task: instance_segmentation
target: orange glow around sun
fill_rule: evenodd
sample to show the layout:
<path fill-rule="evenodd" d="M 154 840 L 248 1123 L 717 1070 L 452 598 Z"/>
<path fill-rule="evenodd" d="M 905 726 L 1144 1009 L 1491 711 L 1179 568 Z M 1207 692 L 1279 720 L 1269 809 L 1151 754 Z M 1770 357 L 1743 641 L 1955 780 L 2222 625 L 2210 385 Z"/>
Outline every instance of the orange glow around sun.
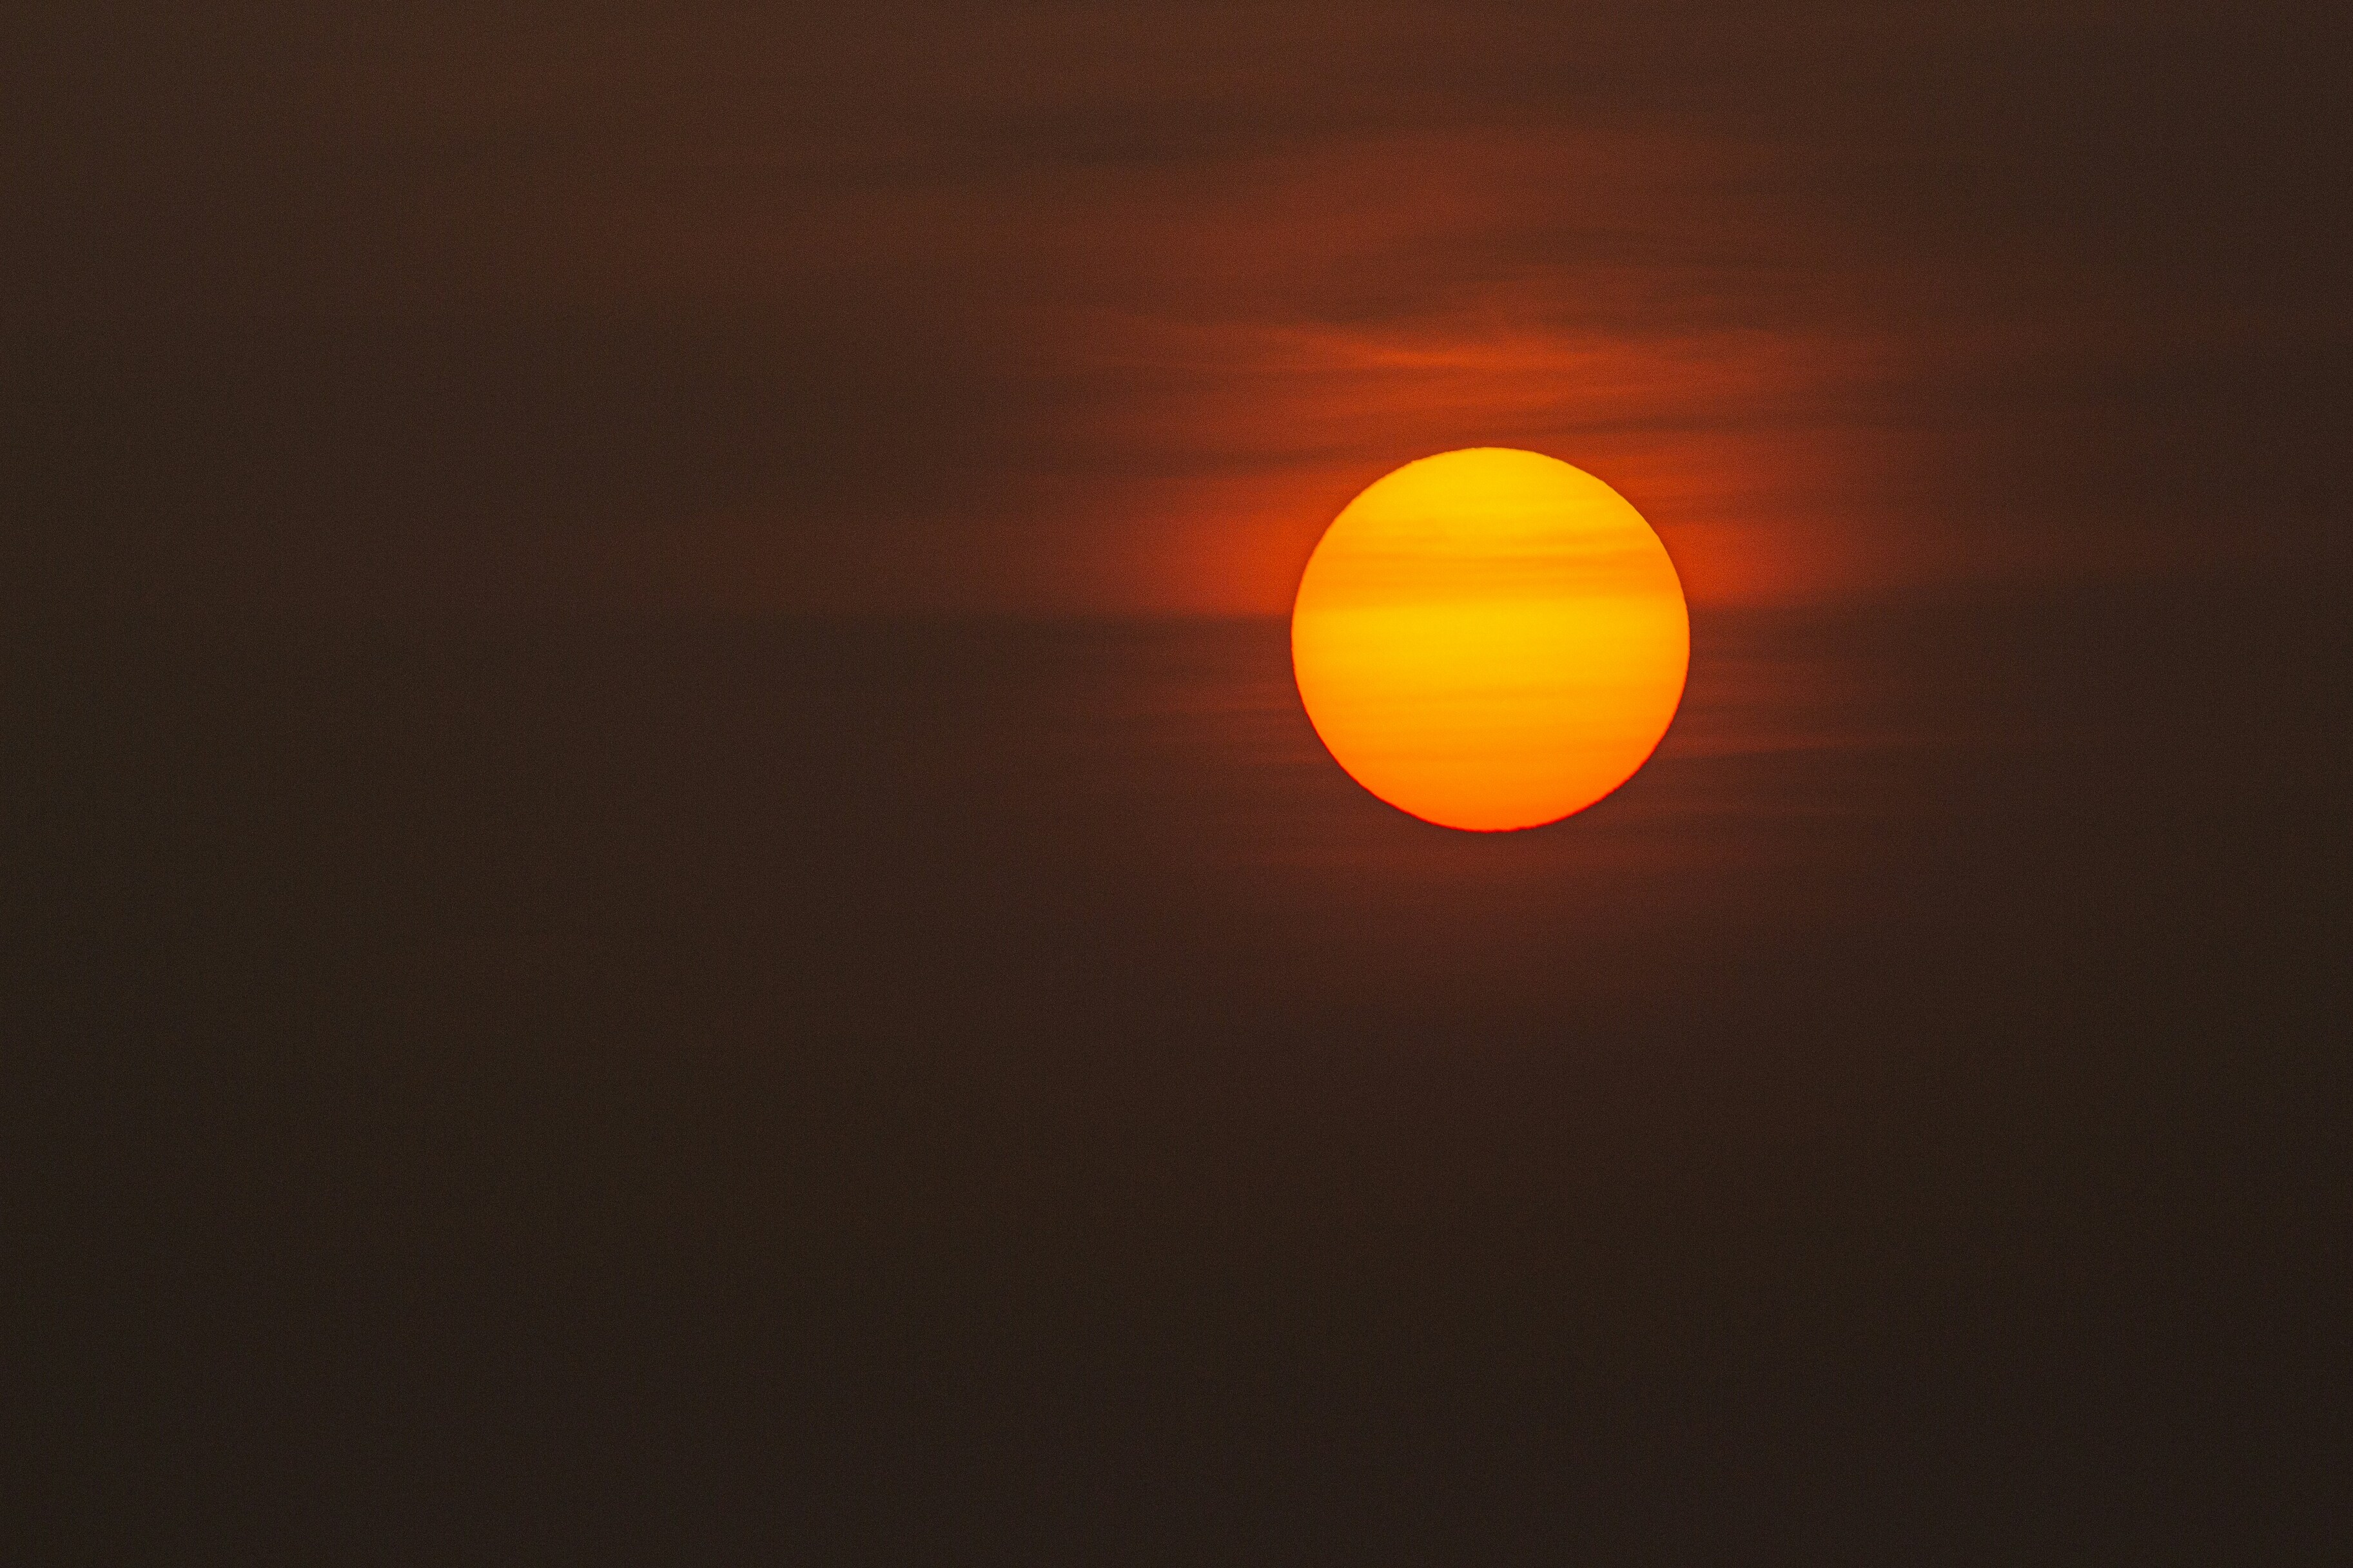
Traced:
<path fill-rule="evenodd" d="M 1292 619 L 1294 673 L 1308 716 L 1335 759 L 1374 795 L 1414 816 L 1449 827 L 1493 832 L 1540 826 L 1581 810 L 1612 792 L 1641 768 L 1663 736 L 1682 698 L 1689 660 L 1689 619 L 1681 583 L 1661 541 L 1635 509 L 1599 479 L 1547 456 L 1509 448 L 1472 448 L 1425 458 L 1395 470 L 1359 493 L 1325 531 L 1301 580 Z"/>

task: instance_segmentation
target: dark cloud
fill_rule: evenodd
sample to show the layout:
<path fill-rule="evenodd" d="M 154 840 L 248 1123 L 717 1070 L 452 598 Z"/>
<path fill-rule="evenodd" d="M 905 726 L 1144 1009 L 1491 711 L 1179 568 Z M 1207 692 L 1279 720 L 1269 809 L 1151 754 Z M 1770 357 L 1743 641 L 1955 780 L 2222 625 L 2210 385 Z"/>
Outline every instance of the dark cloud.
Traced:
<path fill-rule="evenodd" d="M 2331 192 L 2346 29 L 2311 9 L 1785 6 L 1157 6 L 874 7 L 829 16 L 732 8 L 420 10 L 363 18 L 248 5 L 193 14 L 76 7 L 20 22 L 5 108 L 11 497 L 54 603 L 143 597 L 162 579 L 287 596 L 450 591 L 488 547 L 515 594 L 630 600 L 681 547 L 729 580 L 776 571 L 776 600 L 925 598 L 876 552 L 987 562 L 990 595 L 1113 606 L 1156 602 L 1173 573 L 1192 602 L 1265 607 L 1331 495 L 1419 450 L 1484 438 L 1555 447 L 1641 426 L 1650 444 L 1599 441 L 1672 540 L 1734 532 L 1800 563 L 1778 593 L 1970 569 L 1906 539 L 2001 538 L 1978 554 L 2016 561 L 2072 531 L 2092 554 L 2144 524 L 2182 534 L 2231 506 L 2299 526 L 2338 504 L 2326 442 L 2346 403 L 2347 325 L 2330 280 L 2348 223 Z M 1695 431 L 1778 429 L 1778 468 Z"/>

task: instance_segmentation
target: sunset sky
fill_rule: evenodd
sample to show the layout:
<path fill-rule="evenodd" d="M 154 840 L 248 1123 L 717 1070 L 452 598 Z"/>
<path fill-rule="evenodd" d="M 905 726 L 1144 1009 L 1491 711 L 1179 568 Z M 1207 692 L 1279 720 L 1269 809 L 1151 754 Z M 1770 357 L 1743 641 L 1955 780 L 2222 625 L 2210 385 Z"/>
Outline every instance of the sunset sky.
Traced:
<path fill-rule="evenodd" d="M 1135 5 L 867 6 L 823 19 L 745 6 L 410 8 L 364 16 L 290 7 L 57 8 L 15 25 L 4 125 L 13 233 L 0 253 L 15 386 L 17 508 L 39 517 L 30 577 L 46 601 L 119 613 L 272 606 L 303 614 L 643 608 L 1279 613 L 1318 531 L 1354 492 L 1402 460 L 1467 444 L 1521 445 L 1569 457 L 1626 493 L 1667 538 L 1696 603 L 1820 602 L 1994 580 L 2176 572 L 2295 547 L 2341 513 L 2344 31 L 2324 6 L 1134 5 Z"/>
<path fill-rule="evenodd" d="M 17 2 L 0 17 L 0 1422 L 26 1457 L 6 1475 L 0 1563 L 567 1568 L 2339 1568 L 2350 1561 L 2344 783 L 2353 35 L 2343 4 L 1799 3 L 562 5 Z"/>

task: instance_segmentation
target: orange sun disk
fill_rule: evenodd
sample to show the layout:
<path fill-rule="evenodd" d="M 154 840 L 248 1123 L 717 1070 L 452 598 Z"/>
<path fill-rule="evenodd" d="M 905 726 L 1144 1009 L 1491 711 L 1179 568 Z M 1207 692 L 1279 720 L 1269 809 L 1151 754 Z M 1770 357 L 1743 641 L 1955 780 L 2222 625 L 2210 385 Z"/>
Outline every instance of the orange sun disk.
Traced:
<path fill-rule="evenodd" d="M 1663 737 L 1680 701 L 1689 664 L 1689 617 L 1680 581 L 1661 541 L 1635 509 L 1599 479 L 1547 456 L 1508 448 L 1472 448 L 1430 457 L 1395 470 L 1361 492 L 1328 528 L 1304 571 L 1291 622 L 1295 678 L 1310 721 L 1337 763 L 1374 795 L 1419 818 L 1461 830 L 1501 831 L 1548 824 L 1599 802 L 1638 771 Z"/>

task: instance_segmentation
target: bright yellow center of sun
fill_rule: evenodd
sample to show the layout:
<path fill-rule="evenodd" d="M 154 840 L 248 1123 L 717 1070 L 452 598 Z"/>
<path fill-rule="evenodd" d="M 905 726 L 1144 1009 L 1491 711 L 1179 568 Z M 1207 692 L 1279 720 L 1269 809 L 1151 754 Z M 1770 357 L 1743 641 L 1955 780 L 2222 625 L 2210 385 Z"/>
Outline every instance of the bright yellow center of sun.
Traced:
<path fill-rule="evenodd" d="M 1360 493 L 1328 528 L 1304 571 L 1292 616 L 1295 679 L 1311 722 L 1337 762 L 1373 795 L 1412 815 L 1450 827 L 1496 832 L 1546 824 L 1593 805 L 1638 772 L 1665 733 L 1682 697 L 1689 659 L 1689 620 L 1680 581 L 1661 541 L 1635 509 L 1601 480 L 1555 458 L 1511 448 L 1476 448 L 1446 453 L 1400 467 Z"/>

